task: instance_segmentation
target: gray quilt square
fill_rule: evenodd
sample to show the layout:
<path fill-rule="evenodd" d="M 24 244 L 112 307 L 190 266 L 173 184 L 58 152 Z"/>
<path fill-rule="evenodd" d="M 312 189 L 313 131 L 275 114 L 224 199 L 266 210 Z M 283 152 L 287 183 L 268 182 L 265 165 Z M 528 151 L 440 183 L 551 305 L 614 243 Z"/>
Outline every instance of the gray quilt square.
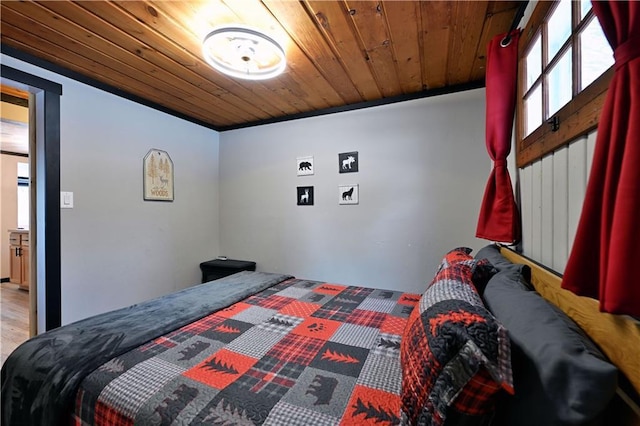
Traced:
<path fill-rule="evenodd" d="M 278 310 L 270 309 L 258 306 L 252 306 L 244 310 L 233 316 L 233 319 L 236 320 L 253 324 L 259 324 L 275 315 Z"/>
<path fill-rule="evenodd" d="M 321 293 L 314 292 L 310 292 L 299 300 L 312 303 L 322 305 L 334 298 L 334 295 L 321 294 Z"/>
<path fill-rule="evenodd" d="M 303 322 L 303 318 L 282 314 L 277 314 L 272 317 L 258 325 L 257 326 L 258 328 L 269 331 L 284 334 L 288 334 L 292 330 L 298 325 Z"/>
<path fill-rule="evenodd" d="M 377 337 L 379 333 L 379 329 L 350 323 L 342 323 L 340 326 L 329 340 L 333 342 L 341 343 L 347 345 L 360 347 L 368 349 L 372 348 L 374 345 Z"/>
<path fill-rule="evenodd" d="M 377 355 L 381 355 L 389 357 L 398 358 L 400 354 L 401 336 L 394 334 L 380 333 L 377 337 L 376 341 L 371 350 L 371 352 Z"/>
<path fill-rule="evenodd" d="M 368 297 L 373 298 L 385 300 L 397 301 L 402 293 L 403 292 L 397 291 L 388 290 L 380 289 L 375 289 Z"/>
<path fill-rule="evenodd" d="M 326 284 L 325 283 L 321 281 L 305 280 L 297 280 L 297 281 L 294 285 L 294 287 L 304 288 L 307 289 L 312 290 L 324 284 Z"/>
<path fill-rule="evenodd" d="M 311 292 L 311 290 L 306 288 L 302 288 L 295 286 L 291 286 L 277 293 L 278 296 L 287 297 L 295 299 L 300 299 L 306 295 Z"/>
<path fill-rule="evenodd" d="M 231 342 L 226 348 L 231 351 L 258 359 L 262 358 L 267 352 L 273 348 L 285 335 L 283 334 L 262 329 L 258 327 L 253 327 Z"/>
<path fill-rule="evenodd" d="M 265 426 L 279 426 L 283 425 L 294 426 L 339 426 L 340 419 L 306 408 L 282 402 L 277 403 L 263 424 Z"/>
<path fill-rule="evenodd" d="M 209 339 L 203 336 L 196 335 L 191 338 L 168 350 L 156 357 L 169 362 L 187 370 L 195 366 L 226 345 L 219 341 Z"/>
<path fill-rule="evenodd" d="M 204 407 L 220 392 L 216 389 L 183 376 L 178 376 L 164 386 L 161 391 L 152 396 L 139 410 L 135 419 L 135 424 L 149 424 L 158 425 L 181 424 L 190 424 Z"/>
<path fill-rule="evenodd" d="M 358 378 L 357 383 L 364 386 L 385 391 L 394 394 L 399 395 L 401 390 L 402 374 L 399 356 L 395 358 L 370 353 Z"/>
<path fill-rule="evenodd" d="M 378 312 L 385 313 L 391 313 L 397 302 L 393 300 L 388 300 L 368 297 L 363 301 L 362 301 L 358 307 L 358 309 Z"/>
<path fill-rule="evenodd" d="M 404 318 L 408 318 L 414 308 L 414 306 L 399 304 L 397 304 L 393 309 L 390 314 L 394 316 Z"/>
<path fill-rule="evenodd" d="M 347 376 L 331 372 L 307 367 L 298 378 L 295 385 L 289 390 L 281 400 L 281 402 L 288 403 L 297 408 L 308 407 L 312 410 L 332 417 L 339 418 L 341 417 L 349 401 L 350 396 L 355 386 L 357 380 L 353 377 Z"/>
<path fill-rule="evenodd" d="M 172 379 L 182 374 L 185 370 L 166 361 L 155 358 L 152 358 L 132 368 L 108 384 L 101 393 L 98 400 L 115 409 L 129 417 L 134 417 L 143 404 L 156 392 Z"/>

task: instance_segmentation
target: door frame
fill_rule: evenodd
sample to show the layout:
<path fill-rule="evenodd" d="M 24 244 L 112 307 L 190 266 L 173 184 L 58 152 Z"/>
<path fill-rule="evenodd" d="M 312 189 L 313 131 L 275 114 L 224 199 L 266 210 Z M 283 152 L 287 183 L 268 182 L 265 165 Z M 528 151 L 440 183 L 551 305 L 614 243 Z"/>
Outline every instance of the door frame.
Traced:
<path fill-rule="evenodd" d="M 35 183 L 35 199 L 31 199 L 32 223 L 36 226 L 30 230 L 32 266 L 31 277 L 37 300 L 37 332 L 43 332 L 61 326 L 61 236 L 60 213 L 60 99 L 62 93 L 62 85 L 5 65 L 1 65 L 0 80 L 4 83 L 29 92 L 30 128 L 35 128 L 35 152 L 30 152 L 30 163 L 36 163 L 32 168 L 31 184 Z"/>

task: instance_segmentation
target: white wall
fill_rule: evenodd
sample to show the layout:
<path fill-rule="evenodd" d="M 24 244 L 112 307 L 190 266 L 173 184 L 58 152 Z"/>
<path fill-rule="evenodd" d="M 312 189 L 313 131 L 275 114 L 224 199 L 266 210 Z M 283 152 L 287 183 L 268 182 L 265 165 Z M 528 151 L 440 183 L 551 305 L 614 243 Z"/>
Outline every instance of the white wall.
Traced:
<path fill-rule="evenodd" d="M 484 89 L 323 116 L 225 132 L 220 135 L 220 158 L 221 254 L 236 258 L 257 261 L 259 270 L 289 273 L 301 278 L 324 280 L 347 284 L 421 292 L 432 278 L 437 265 L 446 251 L 461 245 L 479 249 L 488 242 L 474 238 L 480 202 L 490 170 L 484 139 Z M 360 172 L 351 174 L 338 174 L 338 152 L 359 151 Z M 338 206 L 338 184 L 360 184 L 360 205 Z M 296 186 L 315 186 L 315 206 L 296 206 Z M 314 156 L 315 175 L 296 177 L 296 156 Z"/>
<path fill-rule="evenodd" d="M 200 282 L 199 263 L 219 253 L 218 164 L 219 136 L 216 132 L 146 107 L 3 55 L 1 63 L 61 84 L 64 88 L 61 100 L 61 190 L 74 192 L 74 208 L 61 210 L 62 304 L 62 324 L 109 310 L 125 306 L 180 289 Z M 175 202 L 145 202 L 142 198 L 142 160 L 151 147 L 167 151 L 173 160 L 175 176 Z"/>

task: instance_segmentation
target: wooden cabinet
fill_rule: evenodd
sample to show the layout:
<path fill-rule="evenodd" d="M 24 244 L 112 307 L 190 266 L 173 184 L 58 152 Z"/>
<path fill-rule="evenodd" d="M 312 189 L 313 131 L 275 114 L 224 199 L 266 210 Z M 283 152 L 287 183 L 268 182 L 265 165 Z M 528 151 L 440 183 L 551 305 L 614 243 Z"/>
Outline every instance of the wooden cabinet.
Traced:
<path fill-rule="evenodd" d="M 10 282 L 19 284 L 20 288 L 28 290 L 30 281 L 30 270 L 29 247 L 29 235 L 28 231 L 10 231 L 10 248 L 9 253 L 11 258 L 10 261 Z"/>

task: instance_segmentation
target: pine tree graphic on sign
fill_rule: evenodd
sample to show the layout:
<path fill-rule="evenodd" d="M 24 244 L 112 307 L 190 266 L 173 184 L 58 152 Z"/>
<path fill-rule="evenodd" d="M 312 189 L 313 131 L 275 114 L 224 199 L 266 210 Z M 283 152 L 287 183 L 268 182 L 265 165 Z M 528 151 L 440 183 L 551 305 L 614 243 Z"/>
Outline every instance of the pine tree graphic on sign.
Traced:
<path fill-rule="evenodd" d="M 155 149 L 151 149 L 144 158 L 143 163 L 143 178 L 144 200 L 151 201 L 173 201 L 173 164 L 168 154 L 164 151 Z"/>
<path fill-rule="evenodd" d="M 147 173 L 150 178 L 151 178 L 151 182 L 154 184 L 156 183 L 156 179 L 158 176 L 158 170 L 155 158 L 156 157 L 152 155 L 149 161 L 148 171 Z"/>

